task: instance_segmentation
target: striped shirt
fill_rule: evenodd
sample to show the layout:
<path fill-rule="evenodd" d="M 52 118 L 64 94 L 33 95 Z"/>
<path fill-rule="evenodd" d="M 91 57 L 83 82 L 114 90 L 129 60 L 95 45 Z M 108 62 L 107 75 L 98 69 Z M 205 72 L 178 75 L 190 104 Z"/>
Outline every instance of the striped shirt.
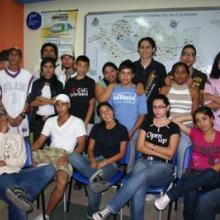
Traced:
<path fill-rule="evenodd" d="M 171 106 L 170 112 L 170 116 L 171 118 L 180 116 L 184 116 L 192 113 L 192 99 L 188 85 L 185 84 L 183 85 L 172 84 L 172 87 L 171 87 L 167 96 L 170 102 L 170 108 Z"/>

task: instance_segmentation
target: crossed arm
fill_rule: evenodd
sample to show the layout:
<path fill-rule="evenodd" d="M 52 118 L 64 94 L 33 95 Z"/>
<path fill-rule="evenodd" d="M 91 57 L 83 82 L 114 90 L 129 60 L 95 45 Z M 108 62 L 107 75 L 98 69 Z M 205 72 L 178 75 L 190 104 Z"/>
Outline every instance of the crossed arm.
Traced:
<path fill-rule="evenodd" d="M 144 154 L 149 155 L 161 157 L 161 158 L 169 160 L 172 159 L 172 158 L 176 151 L 179 143 L 180 137 L 180 135 L 179 134 L 175 134 L 171 135 L 168 147 L 162 147 L 159 145 L 155 145 L 145 140 L 146 135 L 146 131 L 145 131 L 141 129 L 139 133 L 139 135 L 137 143 L 137 150 Z"/>

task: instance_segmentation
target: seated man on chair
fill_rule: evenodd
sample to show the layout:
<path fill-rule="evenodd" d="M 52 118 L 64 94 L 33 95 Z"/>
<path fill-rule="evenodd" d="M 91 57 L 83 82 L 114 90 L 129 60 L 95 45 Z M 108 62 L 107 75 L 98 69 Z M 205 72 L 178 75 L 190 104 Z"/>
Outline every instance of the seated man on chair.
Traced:
<path fill-rule="evenodd" d="M 70 105 L 70 100 L 68 96 L 64 94 L 59 94 L 55 99 L 55 106 L 58 116 L 51 117 L 46 121 L 40 136 L 33 144 L 32 146 L 34 163 L 38 164 L 45 163 L 49 163 L 53 165 L 56 169 L 56 185 L 49 199 L 49 202 L 45 212 L 46 214 L 46 219 L 49 219 L 49 216 L 63 197 L 68 181 L 72 175 L 72 167 L 68 161 L 68 157 L 73 151 L 81 154 L 84 150 L 85 138 L 86 131 L 82 120 L 74 116 L 70 115 L 69 111 Z M 49 136 L 51 140 L 50 146 L 45 148 L 42 150 L 39 149 L 45 142 Z M 43 219 L 43 215 L 38 215 L 35 219 L 39 220 Z"/>
<path fill-rule="evenodd" d="M 8 214 L 9 220 L 27 220 L 27 212 L 32 210 L 32 205 L 31 203 L 35 198 L 41 191 L 50 181 L 55 175 L 55 170 L 53 166 L 49 165 L 36 168 L 32 168 L 22 169 L 26 161 L 26 149 L 23 138 L 20 134 L 8 133 L 9 125 L 8 121 L 8 117 L 4 111 L 4 109 L 0 107 L 0 199 L 3 199 L 7 203 L 8 207 Z"/>

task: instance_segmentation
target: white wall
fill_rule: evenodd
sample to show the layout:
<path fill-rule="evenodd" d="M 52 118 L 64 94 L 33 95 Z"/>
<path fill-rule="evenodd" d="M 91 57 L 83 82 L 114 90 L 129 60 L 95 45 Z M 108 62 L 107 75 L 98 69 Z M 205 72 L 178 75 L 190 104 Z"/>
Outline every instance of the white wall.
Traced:
<path fill-rule="evenodd" d="M 28 13 L 32 11 L 38 11 L 36 12 L 55 10 L 71 10 L 78 9 L 78 15 L 76 35 L 75 48 L 75 52 L 76 56 L 82 54 L 84 50 L 84 19 L 85 15 L 89 12 L 116 11 L 128 10 L 145 9 L 173 8 L 201 7 L 220 7 L 220 0 L 56 0 L 56 1 L 28 4 L 25 5 L 24 16 L 24 25 L 25 23 L 24 32 L 24 66 L 28 69 L 32 69 L 33 65 L 37 63 L 39 59 L 40 55 L 40 29 L 35 31 L 29 30 L 26 26 L 26 18 Z"/>

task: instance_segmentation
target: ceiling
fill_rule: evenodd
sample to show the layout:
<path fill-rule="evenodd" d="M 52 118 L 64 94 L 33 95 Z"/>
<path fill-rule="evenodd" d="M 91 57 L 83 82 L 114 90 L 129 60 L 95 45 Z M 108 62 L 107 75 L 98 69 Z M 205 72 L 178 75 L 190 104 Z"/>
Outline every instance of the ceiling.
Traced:
<path fill-rule="evenodd" d="M 35 3 L 47 1 L 53 1 L 51 0 L 15 0 L 19 3 L 26 4 L 31 3 Z"/>

